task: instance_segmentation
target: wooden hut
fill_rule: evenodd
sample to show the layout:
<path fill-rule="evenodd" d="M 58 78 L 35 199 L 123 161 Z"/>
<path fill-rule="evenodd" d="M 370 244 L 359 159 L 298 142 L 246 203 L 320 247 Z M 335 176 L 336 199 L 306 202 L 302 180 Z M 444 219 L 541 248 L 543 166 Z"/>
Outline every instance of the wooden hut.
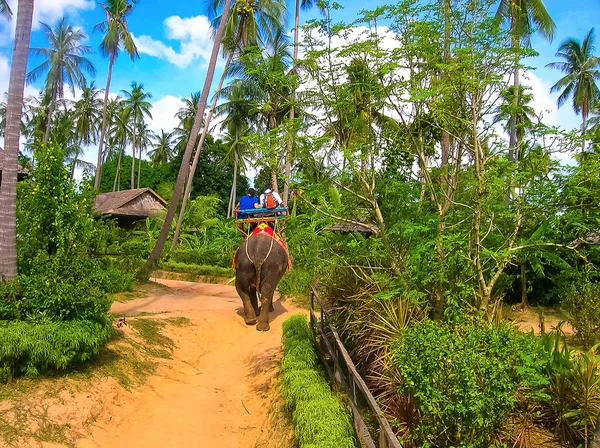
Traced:
<path fill-rule="evenodd" d="M 24 179 L 30 175 L 30 171 L 26 169 L 19 165 L 18 167 L 17 176 L 17 180 L 20 181 Z M 0 187 L 1 189 L 2 179 L 2 172 L 3 168 L 2 161 L 2 157 L 0 157 Z M 2 148 L 0 148 L 0 151 L 2 151 Z"/>
<path fill-rule="evenodd" d="M 375 233 L 379 232 L 379 229 L 377 225 L 368 223 L 363 224 L 355 223 L 350 223 L 342 222 L 336 224 L 325 227 L 325 230 L 342 233 L 342 234 L 357 233 L 361 233 L 366 236 L 370 236 Z"/>
<path fill-rule="evenodd" d="M 138 189 L 128 190 L 100 194 L 95 198 L 94 207 L 97 212 L 115 217 L 121 227 L 130 227 L 137 221 L 144 220 L 166 210 L 167 202 L 150 188 L 142 188 Z"/>

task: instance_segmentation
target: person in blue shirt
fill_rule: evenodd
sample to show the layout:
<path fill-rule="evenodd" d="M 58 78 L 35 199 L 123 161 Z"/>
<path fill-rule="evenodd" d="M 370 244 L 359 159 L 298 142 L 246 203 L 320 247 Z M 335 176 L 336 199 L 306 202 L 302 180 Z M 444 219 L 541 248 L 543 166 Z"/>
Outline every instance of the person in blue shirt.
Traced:
<path fill-rule="evenodd" d="M 247 210 L 255 208 L 255 204 L 259 204 L 259 199 L 255 195 L 256 192 L 254 188 L 249 188 L 246 195 L 241 197 L 238 206 L 238 210 Z M 238 212 L 238 219 L 244 219 L 250 217 L 244 213 Z"/>

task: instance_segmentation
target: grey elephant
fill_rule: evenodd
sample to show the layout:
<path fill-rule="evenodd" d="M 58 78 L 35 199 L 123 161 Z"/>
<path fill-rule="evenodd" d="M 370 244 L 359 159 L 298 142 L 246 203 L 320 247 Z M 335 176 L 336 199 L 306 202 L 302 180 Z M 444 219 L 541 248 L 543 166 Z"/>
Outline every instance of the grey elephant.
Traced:
<path fill-rule="evenodd" d="M 235 285 L 244 307 L 244 318 L 247 325 L 256 325 L 257 331 L 266 331 L 270 330 L 269 321 L 269 312 L 274 311 L 273 304 L 273 297 L 279 282 L 289 266 L 289 259 L 285 244 L 278 237 L 267 232 L 261 232 L 247 237 L 237 251 L 234 260 L 236 275 Z"/>

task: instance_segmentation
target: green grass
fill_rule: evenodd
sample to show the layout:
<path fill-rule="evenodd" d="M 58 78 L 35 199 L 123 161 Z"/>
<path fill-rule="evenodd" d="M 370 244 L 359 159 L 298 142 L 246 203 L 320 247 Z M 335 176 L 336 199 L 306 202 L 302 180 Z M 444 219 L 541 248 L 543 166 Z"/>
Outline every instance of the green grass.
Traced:
<path fill-rule="evenodd" d="M 332 392 L 319 363 L 312 339 L 311 331 L 304 315 L 299 314 L 287 319 L 283 324 L 283 339 L 284 355 L 282 361 L 282 392 L 285 402 L 286 408 L 291 412 L 296 438 L 301 448 L 353 448 L 357 447 L 350 414 L 339 397 Z"/>
<path fill-rule="evenodd" d="M 160 263 L 159 268 L 166 271 L 206 276 L 231 278 L 235 275 L 235 270 L 231 268 L 226 268 L 215 266 L 189 264 L 172 261 L 168 261 Z"/>

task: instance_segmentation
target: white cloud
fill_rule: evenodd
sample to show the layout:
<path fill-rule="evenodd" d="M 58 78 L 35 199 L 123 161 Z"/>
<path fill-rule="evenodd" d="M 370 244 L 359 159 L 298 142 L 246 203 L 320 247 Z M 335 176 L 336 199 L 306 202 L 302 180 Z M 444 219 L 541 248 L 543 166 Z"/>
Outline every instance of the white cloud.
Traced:
<path fill-rule="evenodd" d="M 32 27 L 34 31 L 40 28 L 40 22 L 53 24 L 65 15 L 77 15 L 79 10 L 90 10 L 95 8 L 95 0 L 36 0 L 34 6 L 34 13 Z M 9 4 L 13 12 L 13 20 L 8 24 L 5 19 L 0 19 L 0 46 L 8 46 L 11 42 L 14 36 L 14 28 L 16 25 L 16 17 L 18 0 L 9 0 Z"/>
<path fill-rule="evenodd" d="M 175 116 L 177 112 L 184 104 L 182 98 L 168 95 L 154 102 L 151 111 L 152 115 L 152 119 L 148 119 L 148 125 L 150 129 L 156 133 L 159 133 L 162 128 L 167 132 L 171 132 L 179 124 L 179 120 Z"/>
<path fill-rule="evenodd" d="M 164 20 L 165 34 L 167 39 L 179 41 L 179 51 L 161 41 L 146 35 L 134 37 L 139 52 L 145 54 L 165 60 L 183 69 L 198 58 L 207 61 L 210 57 L 213 45 L 212 36 L 212 27 L 208 18 L 202 15 L 188 18 L 182 18 L 178 16 L 171 16 Z"/>

